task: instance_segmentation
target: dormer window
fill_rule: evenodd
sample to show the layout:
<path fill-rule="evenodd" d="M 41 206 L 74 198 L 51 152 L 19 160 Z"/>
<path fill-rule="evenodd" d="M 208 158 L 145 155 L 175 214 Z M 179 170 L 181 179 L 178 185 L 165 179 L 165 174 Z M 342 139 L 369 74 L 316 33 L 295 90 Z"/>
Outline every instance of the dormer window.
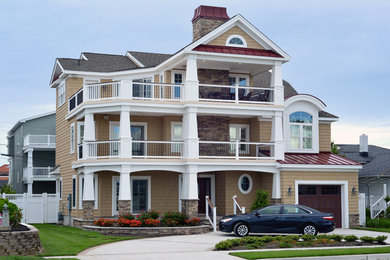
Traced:
<path fill-rule="evenodd" d="M 313 116 L 308 113 L 299 111 L 292 113 L 289 117 L 290 129 L 289 148 L 292 150 L 313 150 Z"/>
<path fill-rule="evenodd" d="M 246 41 L 245 40 L 242 36 L 238 35 L 232 35 L 228 37 L 226 41 L 226 46 L 239 47 L 247 47 Z"/>

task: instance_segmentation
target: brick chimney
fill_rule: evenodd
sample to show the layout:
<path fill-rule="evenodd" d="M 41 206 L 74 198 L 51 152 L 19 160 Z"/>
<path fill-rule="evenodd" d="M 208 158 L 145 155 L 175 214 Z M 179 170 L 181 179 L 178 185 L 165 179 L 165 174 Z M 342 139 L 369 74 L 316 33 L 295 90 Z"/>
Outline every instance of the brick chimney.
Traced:
<path fill-rule="evenodd" d="M 213 30 L 217 27 L 225 22 L 231 18 L 227 15 L 227 11 L 225 7 L 218 7 L 201 5 L 194 10 L 194 16 L 192 20 L 193 28 L 193 41 L 195 41 L 208 33 Z"/>
<path fill-rule="evenodd" d="M 363 133 L 360 137 L 360 144 L 359 155 L 364 157 L 368 157 L 368 136 L 364 134 Z"/>

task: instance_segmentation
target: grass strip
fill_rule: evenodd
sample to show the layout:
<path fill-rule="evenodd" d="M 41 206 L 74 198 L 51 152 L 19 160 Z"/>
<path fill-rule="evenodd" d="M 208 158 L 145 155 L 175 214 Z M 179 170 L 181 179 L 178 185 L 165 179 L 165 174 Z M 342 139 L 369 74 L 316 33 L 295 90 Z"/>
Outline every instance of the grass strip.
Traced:
<path fill-rule="evenodd" d="M 46 260 L 46 258 L 35 256 L 0 256 L 0 260 Z M 80 260 L 77 258 L 57 258 L 54 260 Z"/>
<path fill-rule="evenodd" d="M 364 230 L 373 231 L 379 232 L 383 232 L 390 233 L 390 228 L 383 228 L 367 227 L 357 227 L 352 229 Z"/>
<path fill-rule="evenodd" d="M 322 249 L 296 250 L 267 251 L 242 252 L 232 252 L 228 254 L 246 259 L 253 259 L 276 258 L 301 257 L 326 256 L 349 255 L 356 255 L 363 254 L 361 255 L 370 254 L 375 254 L 390 253 L 390 246 L 384 247 L 370 247 L 356 248 Z"/>
<path fill-rule="evenodd" d="M 52 224 L 33 224 L 39 230 L 39 234 L 42 245 L 45 249 L 43 256 L 67 256 L 76 255 L 82 251 L 91 247 L 108 243 L 120 241 L 124 240 L 135 239 L 135 237 L 118 237 L 106 236 L 101 234 L 97 232 L 85 231 L 78 228 L 58 225 Z"/>

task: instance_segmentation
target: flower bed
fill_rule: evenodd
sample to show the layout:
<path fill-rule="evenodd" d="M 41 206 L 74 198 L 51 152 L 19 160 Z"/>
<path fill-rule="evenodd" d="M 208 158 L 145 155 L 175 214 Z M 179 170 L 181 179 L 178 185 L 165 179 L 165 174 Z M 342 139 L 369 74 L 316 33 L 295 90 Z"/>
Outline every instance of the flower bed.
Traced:
<path fill-rule="evenodd" d="M 365 236 L 359 238 L 353 235 L 346 236 L 338 235 L 320 235 L 316 236 L 312 235 L 290 235 L 286 236 L 263 236 L 259 237 L 255 236 L 250 236 L 241 238 L 224 240 L 215 245 L 215 250 L 237 250 L 260 249 L 283 248 L 291 248 L 314 247 L 350 246 L 384 245 L 387 238 L 387 236 L 370 237 Z"/>

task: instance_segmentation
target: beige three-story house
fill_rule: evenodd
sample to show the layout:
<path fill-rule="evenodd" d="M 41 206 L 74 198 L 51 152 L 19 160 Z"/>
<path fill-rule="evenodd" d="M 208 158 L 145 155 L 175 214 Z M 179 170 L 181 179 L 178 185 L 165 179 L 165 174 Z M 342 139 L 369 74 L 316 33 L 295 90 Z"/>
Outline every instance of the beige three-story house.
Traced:
<path fill-rule="evenodd" d="M 229 18 L 224 7 L 198 6 L 193 17 L 193 41 L 174 54 L 161 54 L 129 51 L 124 55 L 82 53 L 79 59 L 57 58 L 50 83 L 57 92 L 56 127 L 57 140 L 56 163 L 62 191 L 61 210 L 66 215 L 67 194 L 71 194 L 72 218 L 86 220 L 151 209 L 161 211 L 182 211 L 191 216 L 205 213 L 207 195 L 216 207 L 218 216 L 233 213 L 233 196 L 237 196 L 241 206 L 249 209 L 259 188 L 269 191 L 270 202 L 300 203 L 328 212 L 333 212 L 338 226 L 347 227 L 358 223 L 357 173 L 361 166 L 355 162 L 331 153 L 331 124 L 339 118 L 324 111 L 325 105 L 319 98 L 305 94 L 299 94 L 286 82 L 282 80 L 282 67 L 291 57 L 239 14 Z"/>

